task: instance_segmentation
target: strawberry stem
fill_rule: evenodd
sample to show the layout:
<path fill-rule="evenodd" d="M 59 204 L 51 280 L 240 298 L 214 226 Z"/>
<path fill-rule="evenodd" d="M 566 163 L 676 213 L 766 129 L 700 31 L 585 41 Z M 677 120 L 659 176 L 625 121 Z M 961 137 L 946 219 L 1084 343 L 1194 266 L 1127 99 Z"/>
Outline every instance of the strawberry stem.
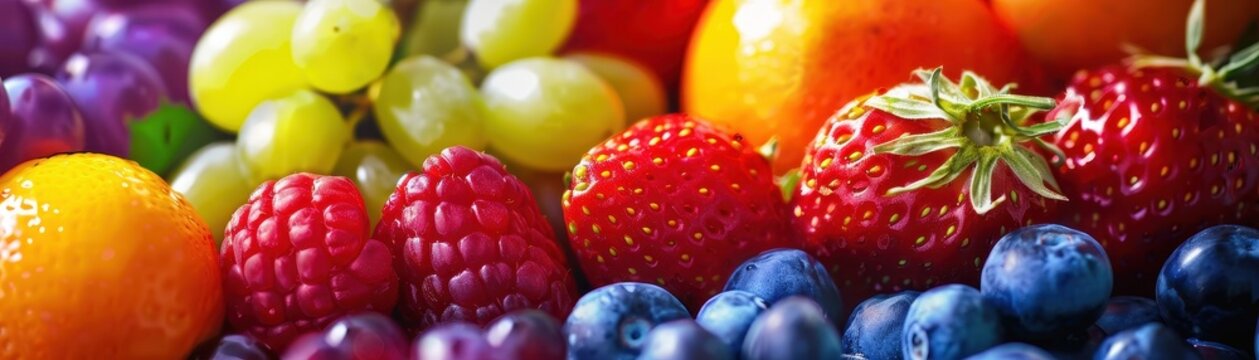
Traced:
<path fill-rule="evenodd" d="M 1243 88 L 1232 77 L 1243 70 L 1259 63 L 1259 43 L 1253 44 L 1224 59 L 1216 66 L 1203 62 L 1197 53 L 1204 35 L 1205 11 L 1205 0 L 1195 0 L 1190 10 L 1186 23 L 1186 59 L 1148 55 L 1137 56 L 1129 62 L 1133 67 L 1166 67 L 1182 69 L 1198 77 L 1199 86 L 1214 88 L 1223 95 L 1238 101 L 1254 109 L 1259 109 L 1259 88 Z"/>

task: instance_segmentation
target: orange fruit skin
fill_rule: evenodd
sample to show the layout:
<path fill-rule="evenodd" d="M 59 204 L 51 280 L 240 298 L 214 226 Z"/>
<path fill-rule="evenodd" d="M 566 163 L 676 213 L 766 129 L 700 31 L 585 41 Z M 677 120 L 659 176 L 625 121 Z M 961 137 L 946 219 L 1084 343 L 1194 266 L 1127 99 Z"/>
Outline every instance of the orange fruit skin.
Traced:
<path fill-rule="evenodd" d="M 72 154 L 28 161 L 0 177 L 0 359 L 172 359 L 186 357 L 198 342 L 216 334 L 224 318 L 220 274 L 209 229 L 193 208 L 158 176 L 130 161 L 99 154 Z"/>
<path fill-rule="evenodd" d="M 1131 44 L 1156 54 L 1179 57 L 1185 57 L 1185 24 L 1189 9 L 1194 0 L 992 0 L 993 9 L 1004 22 L 1015 31 L 1030 54 L 1044 64 L 1055 78 L 1065 80 L 1077 70 L 1090 69 L 1119 61 L 1128 56 L 1121 46 Z M 1207 1 L 1204 40 L 1200 48 L 1202 56 L 1209 54 L 1211 49 L 1230 44 L 1238 38 L 1249 21 L 1259 20 L 1259 0 L 1211 0 Z"/>
<path fill-rule="evenodd" d="M 911 74 L 914 69 L 944 66 L 945 72 L 955 79 L 963 70 L 973 70 L 998 85 L 1018 80 L 1026 91 L 1039 72 L 1031 67 L 1015 38 L 980 0 L 719 0 L 711 2 L 694 35 L 685 67 L 682 98 L 684 111 L 731 127 L 759 145 L 775 136 L 781 145 L 773 166 L 778 174 L 800 165 L 806 143 L 812 139 L 823 122 L 845 103 L 861 95 L 915 79 Z"/>

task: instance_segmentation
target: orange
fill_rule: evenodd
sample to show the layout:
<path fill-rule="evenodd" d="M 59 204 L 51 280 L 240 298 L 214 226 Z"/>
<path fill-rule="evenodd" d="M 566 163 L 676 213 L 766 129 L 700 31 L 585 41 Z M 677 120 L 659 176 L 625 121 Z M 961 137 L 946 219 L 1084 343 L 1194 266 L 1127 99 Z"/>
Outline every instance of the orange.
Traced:
<path fill-rule="evenodd" d="M 731 127 L 758 144 L 776 136 L 781 147 L 774 166 L 777 173 L 799 166 L 806 142 L 812 140 L 822 123 L 845 103 L 858 96 L 915 79 L 910 75 L 914 69 L 942 66 L 953 79 L 964 69 L 972 70 L 999 84 L 1019 80 L 1025 93 L 1029 86 L 1029 75 L 1038 73 L 1027 65 L 1027 59 L 1016 40 L 980 0 L 717 0 L 710 4 L 693 37 L 684 74 L 683 107 L 688 112 Z"/>
<path fill-rule="evenodd" d="M 993 0 L 992 5 L 997 14 L 1016 31 L 1024 45 L 1033 56 L 1045 64 L 1055 76 L 1064 79 L 1079 69 L 1089 69 L 1120 61 L 1128 55 L 1122 49 L 1127 43 L 1157 54 L 1179 57 L 1185 56 L 1185 24 L 1189 9 L 1194 0 Z M 1201 48 L 1203 56 L 1219 46 L 1228 45 L 1240 36 L 1248 22 L 1259 20 L 1259 0 L 1211 0 L 1206 2 L 1204 38 Z"/>
<path fill-rule="evenodd" d="M 198 342 L 216 334 L 223 319 L 220 275 L 209 229 L 193 208 L 158 176 L 130 161 L 99 154 L 73 154 L 29 161 L 0 176 L 0 358 L 11 359 L 172 359 L 185 357 Z"/>

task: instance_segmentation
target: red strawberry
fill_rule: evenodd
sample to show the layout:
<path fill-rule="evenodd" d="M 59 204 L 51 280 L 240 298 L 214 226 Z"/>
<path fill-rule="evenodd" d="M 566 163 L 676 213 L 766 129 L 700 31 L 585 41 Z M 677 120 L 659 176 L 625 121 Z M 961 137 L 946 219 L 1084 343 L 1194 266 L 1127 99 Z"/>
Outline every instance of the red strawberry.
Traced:
<path fill-rule="evenodd" d="M 246 332 L 278 351 L 283 351 L 296 336 L 321 329 L 341 316 L 367 310 L 389 314 L 397 301 L 397 276 L 388 264 L 392 256 L 387 245 L 369 238 L 369 225 L 362 198 L 352 182 L 345 178 L 303 174 L 289 175 L 278 181 L 264 183 L 251 195 L 250 200 L 236 211 L 227 226 L 221 252 L 225 299 L 229 322 L 234 329 Z"/>
<path fill-rule="evenodd" d="M 669 290 L 693 310 L 697 310 L 710 296 L 721 290 L 730 272 L 744 260 L 765 250 L 795 244 L 787 234 L 786 208 L 780 191 L 774 186 L 769 162 L 737 134 L 726 133 L 702 120 L 683 115 L 665 115 L 642 121 L 589 151 L 573 171 L 571 184 L 563 199 L 564 213 L 570 237 L 570 242 L 591 285 L 598 286 L 624 281 L 637 281 L 657 284 Z"/>
<path fill-rule="evenodd" d="M 484 325 L 505 313 L 520 309 L 540 309 L 560 319 L 566 317 L 577 296 L 572 274 L 551 228 L 541 214 L 530 191 L 495 158 L 463 147 L 452 147 L 426 159 L 422 172 L 405 175 L 385 205 L 374 238 L 392 244 L 397 254 L 393 263 L 403 285 L 399 309 L 403 325 L 414 332 L 442 322 L 462 320 Z"/>
<path fill-rule="evenodd" d="M 1106 249 L 1115 268 L 1117 291 L 1149 295 L 1165 259 L 1188 236 L 1208 226 L 1227 223 L 1259 226 L 1259 116 L 1252 107 L 1259 103 L 1259 95 L 1253 95 L 1249 104 L 1225 96 L 1239 94 L 1225 79 L 1243 63 L 1228 64 L 1219 71 L 1207 69 L 1198 59 L 1174 61 L 1159 59 L 1161 64 L 1181 64 L 1177 67 L 1114 66 L 1077 73 L 1057 108 L 1047 116 L 1070 118 L 1070 124 L 1056 135 L 1055 142 L 1065 153 L 1065 163 L 1056 169 L 1064 190 L 1071 199 L 1073 208 L 1064 221 L 1096 237 Z M 1251 63 L 1259 58 L 1259 46 L 1249 49 Z M 1200 25 L 1201 8 L 1199 3 L 1196 23 Z M 1191 43 L 1188 54 L 1196 54 Z"/>
<path fill-rule="evenodd" d="M 1007 231 L 1050 217 L 1058 195 L 1046 161 L 1029 146 L 1041 134 L 1048 134 L 1061 126 L 1055 122 L 1026 128 L 1019 124 L 1036 108 L 1052 108 L 1053 100 L 1006 94 L 973 74 L 965 72 L 960 86 L 943 77 L 938 68 L 934 73 L 921 70 L 918 74 L 927 84 L 904 84 L 879 95 L 855 101 L 845 106 L 825 124 L 806 153 L 801 170 L 801 181 L 793 201 L 794 222 L 805 238 L 805 247 L 827 265 L 848 303 L 855 303 L 876 293 L 925 288 L 950 282 L 977 284 L 980 267 L 995 241 Z"/>

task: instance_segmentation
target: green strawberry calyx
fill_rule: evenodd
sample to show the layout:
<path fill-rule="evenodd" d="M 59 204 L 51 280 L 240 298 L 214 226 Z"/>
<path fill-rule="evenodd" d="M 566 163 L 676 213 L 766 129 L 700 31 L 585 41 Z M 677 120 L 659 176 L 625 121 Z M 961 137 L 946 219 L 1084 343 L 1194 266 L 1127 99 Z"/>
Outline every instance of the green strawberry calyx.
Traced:
<path fill-rule="evenodd" d="M 960 83 L 955 83 L 943 76 L 940 67 L 931 71 L 919 70 L 914 73 L 925 83 L 900 86 L 865 101 L 864 105 L 909 120 L 946 120 L 953 125 L 936 132 L 906 135 L 874 147 L 874 152 L 910 156 L 916 156 L 946 149 L 956 149 L 955 153 L 929 175 L 910 184 L 888 190 L 888 196 L 925 188 L 938 188 L 952 182 L 964 174 L 970 172 L 969 189 L 972 208 L 981 215 L 995 208 L 1006 199 L 1005 194 L 993 199 L 992 188 L 994 174 L 1000 163 L 1006 165 L 1022 183 L 1035 193 L 1050 199 L 1065 200 L 1046 160 L 1023 144 L 1033 144 L 1059 155 L 1060 150 L 1039 138 L 1058 131 L 1066 125 L 1067 117 L 1029 125 L 1027 120 L 1038 111 L 1051 109 L 1056 105 L 1054 99 L 1011 94 L 1012 84 L 999 89 L 974 73 L 964 72 Z"/>
<path fill-rule="evenodd" d="M 1259 109 L 1259 87 L 1241 87 L 1234 78 L 1245 70 L 1259 64 L 1259 43 L 1252 44 L 1213 64 L 1202 60 L 1198 54 L 1204 33 L 1205 13 L 1205 0 L 1196 0 L 1191 6 L 1186 25 L 1186 50 L 1187 58 L 1179 58 L 1150 55 L 1137 55 L 1130 61 L 1133 67 L 1166 67 L 1179 68 L 1197 76 L 1199 85 L 1212 87 L 1223 95 L 1243 103 L 1252 108 Z"/>

